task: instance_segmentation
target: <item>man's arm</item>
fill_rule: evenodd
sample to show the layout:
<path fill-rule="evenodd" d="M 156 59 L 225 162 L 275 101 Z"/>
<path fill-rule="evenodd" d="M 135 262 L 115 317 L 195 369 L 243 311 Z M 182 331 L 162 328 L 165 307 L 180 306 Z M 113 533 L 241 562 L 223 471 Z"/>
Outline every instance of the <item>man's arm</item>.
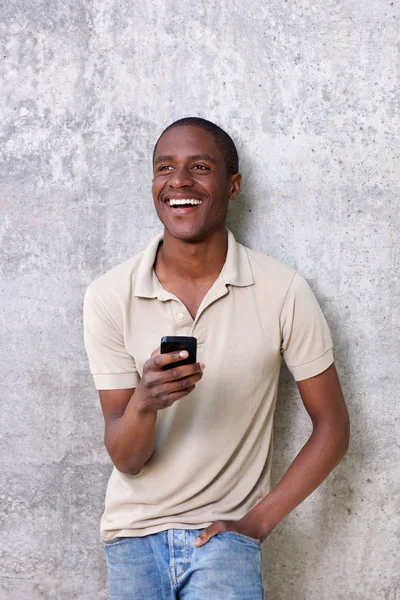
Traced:
<path fill-rule="evenodd" d="M 349 419 L 335 367 L 333 363 L 327 370 L 317 376 L 298 382 L 298 386 L 302 400 L 313 424 L 313 431 L 307 442 L 292 463 L 282 479 L 260 503 L 238 521 L 217 521 L 203 531 L 195 545 L 202 545 L 219 532 L 232 530 L 263 541 L 275 527 L 281 521 L 319 486 L 345 455 L 349 442 Z"/>
<path fill-rule="evenodd" d="M 155 440 L 156 421 L 158 411 L 167 408 L 177 401 L 191 393 L 201 378 L 204 365 L 199 363 L 177 366 L 168 370 L 162 370 L 162 366 L 182 360 L 189 354 L 185 351 L 161 354 L 156 350 L 145 364 L 143 370 L 143 376 L 137 388 L 133 389 L 109 390 L 98 391 L 105 421 L 105 446 L 114 464 L 119 471 L 132 475 L 137 475 L 153 453 Z"/>
<path fill-rule="evenodd" d="M 150 457 L 154 448 L 155 428 L 157 412 L 153 411 L 145 412 L 138 410 L 135 394 L 136 389 L 125 389 L 121 390 L 104 390 L 98 391 L 105 422 L 105 434 L 104 438 L 105 446 L 116 468 L 124 473 L 134 475 L 138 473 Z"/>

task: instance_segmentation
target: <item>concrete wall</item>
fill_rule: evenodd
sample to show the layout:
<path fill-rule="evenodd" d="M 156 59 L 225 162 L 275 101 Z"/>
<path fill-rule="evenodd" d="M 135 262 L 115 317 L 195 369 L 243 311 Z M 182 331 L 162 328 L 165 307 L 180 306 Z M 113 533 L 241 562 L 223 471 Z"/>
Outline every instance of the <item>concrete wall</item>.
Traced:
<path fill-rule="evenodd" d="M 230 215 L 230 225 L 239 240 L 256 249 L 277 256 L 300 270 L 312 284 L 333 330 L 337 363 L 352 418 L 352 443 L 346 459 L 320 489 L 277 528 L 264 545 L 266 598 L 273 600 L 399 600 L 399 503 L 398 398 L 400 313 L 398 275 L 400 265 L 399 166 L 399 3 L 388 0 L 331 0 L 196 2 L 81 0 L 13 0 L 0 3 L 1 299 L 1 473 L 0 598 L 17 600 L 60 599 L 98 600 L 107 597 L 105 564 L 98 529 L 111 462 L 102 446 L 102 415 L 89 373 L 81 332 L 82 293 L 93 278 L 142 249 L 159 230 L 150 195 L 152 145 L 162 128 L 176 118 L 196 114 L 217 121 L 233 135 L 241 154 L 244 189 Z M 305 441 L 311 428 L 293 384 L 285 371 L 276 421 L 275 479 L 280 476 Z"/>

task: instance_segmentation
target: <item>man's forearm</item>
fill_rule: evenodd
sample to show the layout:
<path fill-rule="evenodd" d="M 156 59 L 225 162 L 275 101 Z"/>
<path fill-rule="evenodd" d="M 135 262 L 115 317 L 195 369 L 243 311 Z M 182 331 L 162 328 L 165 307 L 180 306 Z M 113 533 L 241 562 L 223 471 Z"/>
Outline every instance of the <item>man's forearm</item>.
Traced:
<path fill-rule="evenodd" d="M 247 531 L 252 532 L 255 537 L 265 538 L 287 515 L 317 488 L 340 461 L 347 451 L 349 435 L 347 424 L 338 429 L 337 424 L 333 425 L 322 423 L 315 427 L 313 432 L 309 439 L 290 466 L 283 478 L 259 504 L 242 518 L 241 522 Z"/>
<path fill-rule="evenodd" d="M 100 398 L 105 418 L 105 445 L 116 468 L 122 472 L 136 476 L 154 452 L 156 423 L 158 411 L 166 409 L 192 392 L 202 377 L 203 370 L 205 365 L 198 363 L 176 366 L 171 369 L 165 368 L 170 364 L 179 362 L 188 357 L 188 352 L 184 350 L 161 354 L 158 348 L 153 353 L 151 357 L 144 365 L 141 381 L 129 398 L 130 390 L 113 390 L 100 392 Z"/>
<path fill-rule="evenodd" d="M 108 451 L 117 469 L 124 473 L 134 475 L 138 474 L 144 465 L 150 458 L 154 449 L 157 411 L 144 411 L 139 408 L 138 398 L 134 398 L 137 391 L 135 391 L 128 404 L 123 415 L 115 419 L 109 423 L 106 431 L 105 444 Z"/>

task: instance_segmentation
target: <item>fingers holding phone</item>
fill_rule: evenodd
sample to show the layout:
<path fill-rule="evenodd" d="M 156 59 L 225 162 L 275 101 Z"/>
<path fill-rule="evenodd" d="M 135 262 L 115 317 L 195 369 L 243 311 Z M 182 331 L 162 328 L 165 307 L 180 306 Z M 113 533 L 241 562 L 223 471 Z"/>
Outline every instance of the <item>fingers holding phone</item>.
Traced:
<path fill-rule="evenodd" d="M 138 403 L 138 409 L 142 411 L 157 411 L 169 407 L 176 401 L 190 394 L 201 379 L 205 365 L 196 362 L 196 339 L 181 337 L 164 337 L 161 342 L 160 351 L 153 351 L 151 358 L 144 364 L 142 379 L 135 393 Z"/>

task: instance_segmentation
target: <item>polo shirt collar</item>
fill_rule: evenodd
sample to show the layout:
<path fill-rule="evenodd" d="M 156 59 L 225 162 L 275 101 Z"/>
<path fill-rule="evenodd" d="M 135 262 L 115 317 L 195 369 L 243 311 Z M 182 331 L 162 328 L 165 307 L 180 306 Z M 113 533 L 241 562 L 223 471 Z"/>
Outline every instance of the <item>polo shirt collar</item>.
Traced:
<path fill-rule="evenodd" d="M 225 263 L 219 277 L 225 285 L 232 285 L 240 287 L 244 287 L 254 284 L 254 281 L 247 253 L 244 247 L 237 242 L 231 231 L 227 230 L 228 236 L 228 249 Z M 163 232 L 155 237 L 144 251 L 139 265 L 134 293 L 135 297 L 152 298 L 160 297 L 160 289 L 158 281 L 153 268 L 155 261 L 157 250 L 163 238 Z"/>
<path fill-rule="evenodd" d="M 227 230 L 228 236 L 228 247 L 226 259 L 224 266 L 221 272 L 221 276 L 225 284 L 229 284 L 239 287 L 245 287 L 254 284 L 254 280 L 246 250 L 242 245 L 238 243 L 230 230 Z"/>

